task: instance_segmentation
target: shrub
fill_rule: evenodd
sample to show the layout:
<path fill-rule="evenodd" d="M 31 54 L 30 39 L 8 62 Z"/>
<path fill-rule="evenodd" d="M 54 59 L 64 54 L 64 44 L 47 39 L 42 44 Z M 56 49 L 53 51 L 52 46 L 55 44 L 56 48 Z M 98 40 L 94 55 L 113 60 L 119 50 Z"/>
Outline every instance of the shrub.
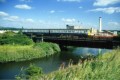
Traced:
<path fill-rule="evenodd" d="M 35 66 L 37 65 L 31 64 L 30 65 L 25 71 L 28 76 L 41 75 L 43 74 L 42 69 L 42 68 Z"/>
<path fill-rule="evenodd" d="M 14 33 L 14 32 L 9 31 L 7 32 L 6 32 L 2 34 L 0 34 L 0 45 L 9 44 L 16 44 L 19 45 L 17 44 L 22 45 L 28 45 L 33 44 L 33 41 L 26 36 L 26 35 Z"/>
<path fill-rule="evenodd" d="M 15 79 L 18 80 L 25 80 L 31 78 L 32 76 L 36 76 L 39 75 L 40 76 L 41 75 L 42 77 L 43 73 L 42 68 L 37 66 L 34 64 L 30 64 L 28 68 L 24 69 L 26 68 L 21 68 L 21 70 L 19 74 L 15 76 Z M 31 80 L 33 80 L 32 78 Z"/>
<path fill-rule="evenodd" d="M 43 42 L 39 43 L 37 43 L 32 47 L 35 48 L 40 48 L 44 50 L 46 54 L 50 54 L 51 52 L 51 54 L 60 52 L 60 48 L 57 44 L 53 43 Z"/>

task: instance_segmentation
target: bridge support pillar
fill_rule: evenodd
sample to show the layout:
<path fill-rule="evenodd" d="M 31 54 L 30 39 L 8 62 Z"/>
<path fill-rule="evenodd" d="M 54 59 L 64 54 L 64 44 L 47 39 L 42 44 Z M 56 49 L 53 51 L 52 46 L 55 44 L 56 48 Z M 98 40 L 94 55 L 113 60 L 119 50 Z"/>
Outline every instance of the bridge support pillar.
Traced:
<path fill-rule="evenodd" d="M 32 39 L 33 35 L 31 32 L 30 38 Z"/>
<path fill-rule="evenodd" d="M 44 40 L 43 35 L 42 33 L 41 42 L 45 41 Z"/>
<path fill-rule="evenodd" d="M 68 50 L 67 46 L 61 45 L 59 45 L 61 50 L 67 51 Z"/>

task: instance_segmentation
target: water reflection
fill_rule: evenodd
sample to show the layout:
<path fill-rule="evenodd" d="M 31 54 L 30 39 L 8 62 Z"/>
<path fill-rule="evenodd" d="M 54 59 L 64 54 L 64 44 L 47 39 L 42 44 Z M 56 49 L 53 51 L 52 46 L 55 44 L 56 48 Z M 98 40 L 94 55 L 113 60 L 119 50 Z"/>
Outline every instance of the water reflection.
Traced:
<path fill-rule="evenodd" d="M 90 48 L 76 47 L 68 47 L 68 51 L 63 51 L 60 56 L 62 59 L 67 61 L 71 59 L 75 62 L 73 63 L 77 63 L 79 59 L 88 57 L 89 56 L 95 57 L 96 56 L 99 54 L 102 54 L 106 52 L 111 51 L 111 49 L 104 49 L 94 48 Z"/>
<path fill-rule="evenodd" d="M 93 48 L 88 48 L 78 47 L 74 49 L 73 52 L 74 55 L 78 55 L 85 56 L 89 54 L 96 56 L 96 55 L 105 53 L 106 52 L 111 50 L 109 49 L 105 49 Z"/>
<path fill-rule="evenodd" d="M 34 64 L 42 68 L 42 69 L 44 73 L 48 73 L 59 69 L 60 63 L 61 65 L 63 61 L 61 59 L 60 61 L 59 55 L 54 55 L 52 56 L 40 59 L 35 59 L 30 61 L 16 62 L 2 63 L 0 63 L 0 79 L 14 79 L 15 75 L 18 75 L 20 72 L 21 68 L 25 68 L 24 69 L 28 67 L 30 64 Z"/>

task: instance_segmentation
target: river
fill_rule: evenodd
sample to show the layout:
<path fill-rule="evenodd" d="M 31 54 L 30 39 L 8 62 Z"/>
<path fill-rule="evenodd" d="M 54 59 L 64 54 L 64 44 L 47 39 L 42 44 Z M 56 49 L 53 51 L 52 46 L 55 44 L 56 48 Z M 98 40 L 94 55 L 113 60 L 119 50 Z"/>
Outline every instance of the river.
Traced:
<path fill-rule="evenodd" d="M 105 49 L 91 48 L 75 47 L 77 48 L 73 47 L 75 48 L 72 47 L 69 47 L 67 51 L 63 51 L 59 54 L 57 54 L 47 57 L 40 59 L 36 59 L 28 61 L 16 62 L 0 63 L 0 79 L 14 79 L 16 74 L 17 76 L 20 72 L 23 67 L 24 69 L 28 67 L 30 64 L 34 64 L 41 67 L 42 68 L 44 73 L 46 74 L 51 72 L 54 71 L 58 70 L 60 66 L 63 62 L 65 63 L 65 67 L 67 67 L 68 64 L 70 59 L 72 59 L 75 63 L 79 60 L 77 59 L 78 57 L 76 56 L 80 56 L 84 57 L 89 54 L 91 54 L 95 56 L 98 54 L 102 54 L 108 51 L 112 51 L 109 49 Z"/>

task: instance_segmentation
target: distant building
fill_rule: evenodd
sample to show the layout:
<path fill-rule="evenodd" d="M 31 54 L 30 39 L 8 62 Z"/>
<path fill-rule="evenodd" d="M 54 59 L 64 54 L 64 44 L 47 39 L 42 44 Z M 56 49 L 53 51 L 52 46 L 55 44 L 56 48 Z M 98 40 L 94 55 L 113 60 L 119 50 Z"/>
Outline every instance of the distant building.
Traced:
<path fill-rule="evenodd" d="M 82 27 L 80 26 L 76 26 L 66 25 L 66 29 L 82 29 Z"/>
<path fill-rule="evenodd" d="M 92 28 L 90 30 L 89 28 L 88 35 L 93 35 L 97 34 L 98 31 L 96 29 Z"/>
<path fill-rule="evenodd" d="M 13 33 L 18 33 L 20 31 L 18 30 L 0 30 L 0 34 L 10 31 L 15 32 Z"/>
<path fill-rule="evenodd" d="M 102 36 L 111 36 L 109 37 L 117 36 L 117 33 L 115 32 L 113 32 L 105 30 L 102 32 L 97 33 Z"/>
<path fill-rule="evenodd" d="M 5 33 L 7 31 L 3 30 L 0 30 L 0 33 Z"/>

